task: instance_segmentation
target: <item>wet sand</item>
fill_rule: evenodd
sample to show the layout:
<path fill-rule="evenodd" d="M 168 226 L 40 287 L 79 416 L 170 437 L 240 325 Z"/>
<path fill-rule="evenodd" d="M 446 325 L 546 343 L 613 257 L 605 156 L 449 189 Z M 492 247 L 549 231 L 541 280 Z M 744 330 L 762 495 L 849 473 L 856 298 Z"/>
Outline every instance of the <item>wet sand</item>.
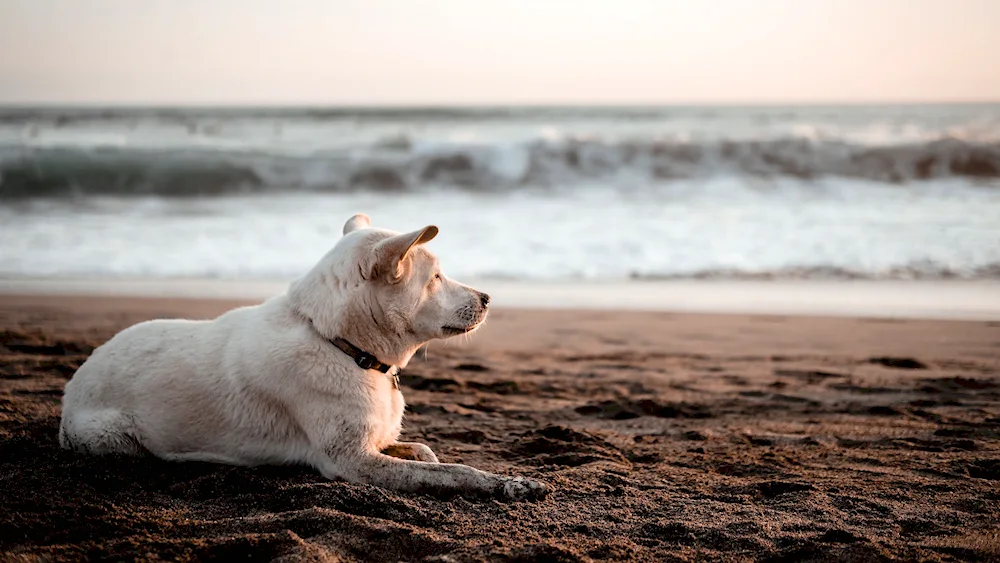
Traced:
<path fill-rule="evenodd" d="M 401 494 L 368 486 L 326 481 L 310 469 L 291 467 L 242 468 L 139 458 L 90 458 L 59 450 L 56 440 L 62 386 L 95 347 L 129 324 L 156 317 L 208 318 L 240 303 L 204 300 L 50 296 L 0 296 L 0 560 L 200 560 L 221 559 L 341 561 L 667 561 L 676 560 L 857 561 L 880 560 L 983 561 L 1000 560 L 1000 322 L 682 314 L 615 311 L 542 311 L 499 309 L 469 343 L 434 344 L 405 370 L 401 380 L 409 408 L 403 438 L 429 444 L 443 461 L 467 463 L 486 470 L 530 476 L 548 483 L 554 492 L 540 502 L 506 503 Z"/>

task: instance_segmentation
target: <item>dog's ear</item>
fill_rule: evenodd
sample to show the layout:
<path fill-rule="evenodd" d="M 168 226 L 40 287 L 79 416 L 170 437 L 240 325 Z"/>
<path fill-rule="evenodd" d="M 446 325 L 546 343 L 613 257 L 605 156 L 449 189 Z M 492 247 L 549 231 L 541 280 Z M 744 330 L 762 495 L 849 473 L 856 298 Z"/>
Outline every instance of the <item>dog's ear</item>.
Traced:
<path fill-rule="evenodd" d="M 433 239 L 438 233 L 438 227 L 431 225 L 419 230 L 394 236 L 377 243 L 374 248 L 375 258 L 375 277 L 380 277 L 390 283 L 397 283 L 402 277 L 403 273 L 402 262 L 413 247 L 423 244 Z"/>
<path fill-rule="evenodd" d="M 343 230 L 343 234 L 346 235 L 355 230 L 369 227 L 371 224 L 370 218 L 364 213 L 359 213 L 350 218 L 345 224 Z"/>

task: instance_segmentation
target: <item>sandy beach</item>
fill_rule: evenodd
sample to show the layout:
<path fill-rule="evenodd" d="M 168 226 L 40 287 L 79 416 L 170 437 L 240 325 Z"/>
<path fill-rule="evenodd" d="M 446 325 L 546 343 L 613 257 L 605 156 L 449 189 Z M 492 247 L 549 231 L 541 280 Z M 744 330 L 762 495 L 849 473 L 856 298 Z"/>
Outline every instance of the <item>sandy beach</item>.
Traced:
<path fill-rule="evenodd" d="M 468 342 L 434 343 L 404 371 L 401 381 L 408 406 L 404 438 L 429 444 L 442 460 L 543 480 L 554 490 L 544 501 L 510 504 L 394 493 L 369 486 L 326 481 L 310 469 L 291 467 L 242 468 L 203 464 L 172 464 L 150 459 L 89 458 L 59 450 L 56 439 L 62 386 L 93 349 L 121 329 L 144 319 L 170 317 L 209 318 L 242 302 L 170 298 L 0 295 L 0 561 L 105 559 L 128 560 L 441 561 L 662 561 L 719 560 L 786 561 L 1000 561 L 1000 322 L 582 310 L 496 309 L 485 327 Z"/>

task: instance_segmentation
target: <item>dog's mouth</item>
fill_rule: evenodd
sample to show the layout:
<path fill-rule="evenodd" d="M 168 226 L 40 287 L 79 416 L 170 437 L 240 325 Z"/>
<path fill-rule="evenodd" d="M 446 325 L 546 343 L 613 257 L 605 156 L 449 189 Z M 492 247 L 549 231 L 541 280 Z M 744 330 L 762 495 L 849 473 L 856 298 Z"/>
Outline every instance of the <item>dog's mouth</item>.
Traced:
<path fill-rule="evenodd" d="M 468 308 L 458 311 L 454 316 L 452 320 L 458 322 L 454 324 L 443 325 L 441 329 L 445 337 L 455 336 L 469 333 L 475 330 L 485 322 L 488 312 L 485 304 L 480 310 L 475 311 Z"/>
<path fill-rule="evenodd" d="M 442 327 L 442 330 L 446 336 L 454 336 L 468 333 L 473 331 L 481 326 L 485 320 L 485 315 L 482 315 L 482 317 L 468 325 L 464 326 L 447 325 Z"/>

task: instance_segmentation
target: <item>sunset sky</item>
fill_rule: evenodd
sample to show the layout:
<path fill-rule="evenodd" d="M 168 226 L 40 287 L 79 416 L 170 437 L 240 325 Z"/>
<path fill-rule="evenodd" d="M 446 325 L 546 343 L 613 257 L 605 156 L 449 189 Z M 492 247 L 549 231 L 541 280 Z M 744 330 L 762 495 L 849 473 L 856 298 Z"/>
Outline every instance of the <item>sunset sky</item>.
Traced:
<path fill-rule="evenodd" d="M 1000 101 L 1000 0 L 280 0 L 1 0 L 0 9 L 0 103 L 315 104 L 556 104 Z"/>

